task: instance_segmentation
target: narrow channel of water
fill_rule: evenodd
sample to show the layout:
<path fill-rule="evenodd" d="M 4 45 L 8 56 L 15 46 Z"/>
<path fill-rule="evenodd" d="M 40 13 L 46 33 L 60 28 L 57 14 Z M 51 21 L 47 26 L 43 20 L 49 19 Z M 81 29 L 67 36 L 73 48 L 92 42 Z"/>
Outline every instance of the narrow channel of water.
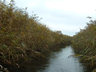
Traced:
<path fill-rule="evenodd" d="M 84 72 L 83 67 L 80 63 L 78 58 L 71 56 L 75 54 L 71 46 L 69 46 L 67 47 L 62 49 L 61 51 L 53 53 L 50 58 L 49 61 L 48 65 L 47 63 L 46 66 L 43 70 L 39 70 L 38 72 Z"/>

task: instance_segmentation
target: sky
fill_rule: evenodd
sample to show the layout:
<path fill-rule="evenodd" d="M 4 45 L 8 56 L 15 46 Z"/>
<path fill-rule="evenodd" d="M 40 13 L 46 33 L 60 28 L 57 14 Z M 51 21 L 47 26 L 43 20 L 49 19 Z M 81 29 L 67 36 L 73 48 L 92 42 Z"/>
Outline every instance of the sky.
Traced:
<path fill-rule="evenodd" d="M 68 35 L 72 36 L 74 35 L 86 26 L 86 23 L 90 20 L 86 17 L 90 16 L 94 18 L 95 18 L 96 12 L 96 0 L 13 0 L 15 1 L 15 5 L 19 7 L 20 8 L 26 8 L 27 6 L 27 10 L 30 15 L 35 14 L 41 18 L 43 19 L 40 20 L 40 24 L 41 23 L 45 25 L 51 29 L 51 30 L 56 31 L 62 31 L 62 33 Z M 7 2 L 11 0 L 6 0 Z"/>

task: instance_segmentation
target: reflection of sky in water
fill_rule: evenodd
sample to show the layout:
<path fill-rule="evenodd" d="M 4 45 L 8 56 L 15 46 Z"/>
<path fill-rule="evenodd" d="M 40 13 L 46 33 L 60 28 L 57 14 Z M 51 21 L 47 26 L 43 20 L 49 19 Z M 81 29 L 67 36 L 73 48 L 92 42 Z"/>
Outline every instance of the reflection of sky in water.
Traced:
<path fill-rule="evenodd" d="M 50 58 L 50 61 L 48 67 L 45 68 L 45 70 L 39 72 L 84 72 L 83 69 L 83 68 L 79 62 L 77 58 L 75 58 L 72 56 L 70 56 L 74 54 L 74 53 L 71 47 L 70 46 L 63 49 L 62 50 L 61 52 L 53 54 L 55 55 L 51 57 L 53 58 Z M 54 56 L 55 56 L 55 57 L 54 58 Z"/>

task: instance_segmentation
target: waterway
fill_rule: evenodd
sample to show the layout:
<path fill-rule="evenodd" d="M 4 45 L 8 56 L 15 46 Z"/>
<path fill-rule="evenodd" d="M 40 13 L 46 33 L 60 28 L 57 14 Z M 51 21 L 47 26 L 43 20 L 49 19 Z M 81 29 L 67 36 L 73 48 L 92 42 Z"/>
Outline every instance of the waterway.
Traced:
<path fill-rule="evenodd" d="M 79 58 L 75 57 L 74 56 L 75 53 L 74 52 L 73 48 L 71 46 L 67 46 L 67 47 L 61 49 L 60 51 L 52 53 L 47 64 L 46 65 L 42 67 L 43 68 L 37 71 L 38 72 L 84 72 L 84 70 L 83 65 L 79 62 Z"/>

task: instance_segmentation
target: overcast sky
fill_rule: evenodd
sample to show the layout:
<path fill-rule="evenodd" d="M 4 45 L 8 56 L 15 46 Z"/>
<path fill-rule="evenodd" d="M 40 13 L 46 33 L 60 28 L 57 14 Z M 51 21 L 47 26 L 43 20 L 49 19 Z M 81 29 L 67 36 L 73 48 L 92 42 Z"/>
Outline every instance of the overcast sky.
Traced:
<path fill-rule="evenodd" d="M 29 9 L 27 10 L 29 14 L 32 14 L 33 12 L 39 16 L 39 17 L 43 19 L 39 21 L 42 22 L 40 23 L 47 25 L 50 29 L 54 30 L 58 30 L 62 31 L 63 34 L 71 35 L 71 36 L 78 32 L 79 30 L 84 28 L 86 26 L 86 22 L 87 22 L 90 20 L 85 17 L 90 16 L 95 17 L 96 13 L 96 0 L 15 0 L 16 6 L 20 7 L 18 8 L 23 8 L 27 7 Z"/>

